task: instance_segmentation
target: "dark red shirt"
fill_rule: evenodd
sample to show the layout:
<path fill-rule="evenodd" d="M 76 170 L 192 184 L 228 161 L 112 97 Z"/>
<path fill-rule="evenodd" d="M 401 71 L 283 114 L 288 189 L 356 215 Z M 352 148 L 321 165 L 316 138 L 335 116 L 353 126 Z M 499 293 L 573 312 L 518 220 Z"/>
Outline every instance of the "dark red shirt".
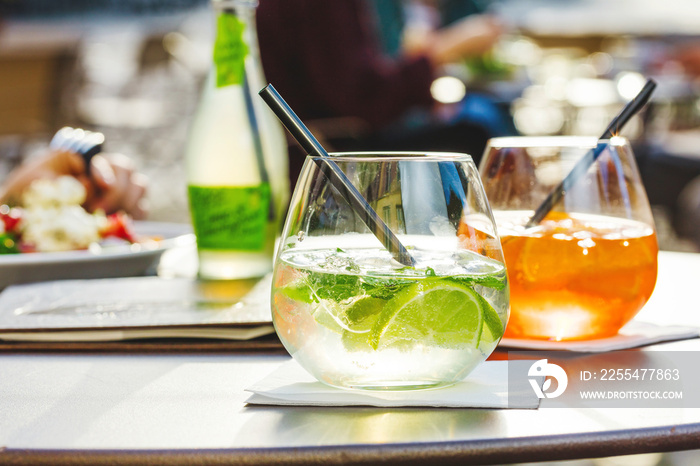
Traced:
<path fill-rule="evenodd" d="M 263 67 L 267 78 L 303 120 L 340 117 L 356 117 L 369 124 L 375 130 L 387 125 L 414 107 L 428 107 L 433 103 L 430 92 L 434 69 L 426 57 L 393 59 L 383 53 L 376 28 L 378 24 L 371 8 L 362 0 L 261 0 L 257 12 L 258 33 Z"/>

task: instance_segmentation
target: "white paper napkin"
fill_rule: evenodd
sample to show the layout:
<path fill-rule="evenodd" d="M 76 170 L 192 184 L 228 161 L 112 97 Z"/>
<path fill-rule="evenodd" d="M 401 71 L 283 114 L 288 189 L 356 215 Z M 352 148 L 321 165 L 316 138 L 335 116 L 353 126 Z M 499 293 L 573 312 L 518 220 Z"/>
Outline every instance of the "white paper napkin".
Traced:
<path fill-rule="evenodd" d="M 633 321 L 623 327 L 616 336 L 594 340 L 580 341 L 556 341 L 526 340 L 507 338 L 503 338 L 499 344 L 499 348 L 529 349 L 544 350 L 557 350 L 596 353 L 627 349 L 664 342 L 695 338 L 700 337 L 700 328 L 680 326 L 660 326 L 649 323 Z"/>
<path fill-rule="evenodd" d="M 329 406 L 425 407 L 519 408 L 534 409 L 539 408 L 539 400 L 527 380 L 513 381 L 509 384 L 508 369 L 509 361 L 486 361 L 478 367 L 463 381 L 451 386 L 441 388 L 410 391 L 374 391 L 346 390 L 329 386 L 318 381 L 307 373 L 296 361 L 292 360 L 283 364 L 271 374 L 245 390 L 253 393 L 245 402 L 252 404 L 278 405 Z M 545 378 L 541 378 L 537 380 L 541 387 Z"/>

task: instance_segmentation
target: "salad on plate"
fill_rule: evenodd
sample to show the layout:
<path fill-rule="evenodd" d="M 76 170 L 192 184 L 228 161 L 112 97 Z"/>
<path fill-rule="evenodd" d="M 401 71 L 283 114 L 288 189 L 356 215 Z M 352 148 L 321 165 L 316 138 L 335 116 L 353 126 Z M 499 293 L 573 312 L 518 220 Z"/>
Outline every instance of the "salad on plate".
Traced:
<path fill-rule="evenodd" d="M 7 205 L 0 205 L 0 254 L 13 254 L 37 252 L 56 252 L 88 249 L 92 245 L 102 243 L 109 238 L 128 243 L 134 243 L 139 240 L 134 233 L 132 219 L 123 212 L 107 215 L 101 210 L 90 213 L 82 207 L 87 194 L 84 186 L 72 176 L 62 176 L 55 179 L 40 179 L 33 182 L 23 193 L 21 206 L 11 207 Z"/>

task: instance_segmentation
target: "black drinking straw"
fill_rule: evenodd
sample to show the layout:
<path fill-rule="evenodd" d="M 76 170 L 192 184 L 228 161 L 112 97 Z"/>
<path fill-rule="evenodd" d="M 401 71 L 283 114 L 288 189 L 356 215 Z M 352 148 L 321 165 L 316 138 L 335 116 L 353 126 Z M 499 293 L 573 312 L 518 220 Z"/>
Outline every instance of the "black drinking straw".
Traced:
<path fill-rule="evenodd" d="M 548 196 L 536 210 L 525 226 L 527 229 L 538 225 L 576 182 L 580 178 L 587 172 L 589 168 L 601 154 L 605 148 L 605 144 L 598 144 L 596 148 L 592 149 L 584 155 L 564 179 Z M 647 102 L 656 86 L 655 80 L 649 79 L 639 93 L 622 110 L 611 122 L 599 139 L 601 140 L 608 139 L 618 134 L 621 129 Z"/>
<path fill-rule="evenodd" d="M 342 171 L 335 162 L 333 162 L 327 152 L 304 124 L 274 88 L 270 83 L 259 92 L 259 94 L 305 151 L 310 154 L 322 158 L 314 160 L 318 166 L 331 183 L 348 202 L 353 210 L 357 214 L 397 261 L 406 266 L 415 266 L 415 260 L 394 234 Z"/>

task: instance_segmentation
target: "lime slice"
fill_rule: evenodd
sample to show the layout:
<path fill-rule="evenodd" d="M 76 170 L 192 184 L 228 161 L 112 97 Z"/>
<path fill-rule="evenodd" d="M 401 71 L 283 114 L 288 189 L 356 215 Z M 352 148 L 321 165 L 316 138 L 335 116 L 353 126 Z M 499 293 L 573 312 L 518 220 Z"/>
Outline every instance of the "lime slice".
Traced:
<path fill-rule="evenodd" d="M 372 351 L 368 341 L 370 331 L 387 302 L 386 300 L 368 296 L 364 296 L 358 300 L 347 310 L 346 315 L 349 322 L 348 328 L 342 333 L 342 341 L 345 348 L 350 351 Z"/>
<path fill-rule="evenodd" d="M 499 315 L 495 310 L 483 297 L 479 296 L 482 306 L 483 317 L 484 323 L 480 340 L 479 345 L 487 343 L 497 343 L 504 334 L 504 326 Z"/>
<path fill-rule="evenodd" d="M 386 300 L 369 296 L 365 296 L 360 298 L 347 308 L 346 314 L 349 330 L 358 333 L 368 332 L 372 327 L 383 307 L 387 302 Z"/>
<path fill-rule="evenodd" d="M 325 300 L 311 307 L 313 317 L 316 322 L 334 332 L 342 334 L 348 325 L 345 316 L 343 306 L 335 302 Z"/>
<path fill-rule="evenodd" d="M 313 307 L 313 317 L 318 323 L 331 330 L 337 333 L 365 334 L 363 338 L 367 339 L 367 334 L 371 328 L 386 301 L 380 299 L 367 296 L 363 296 L 351 303 L 343 304 L 328 300 L 321 301 L 318 305 Z"/>
<path fill-rule="evenodd" d="M 368 343 L 375 349 L 390 346 L 412 346 L 418 344 L 451 348 L 468 347 L 475 348 L 480 340 L 483 326 L 484 305 L 480 296 L 470 288 L 451 280 L 421 280 L 403 290 L 387 303 L 370 331 Z"/>
<path fill-rule="evenodd" d="M 297 280 L 278 288 L 278 292 L 290 299 L 299 302 L 308 304 L 319 301 L 310 287 L 302 280 Z"/>

